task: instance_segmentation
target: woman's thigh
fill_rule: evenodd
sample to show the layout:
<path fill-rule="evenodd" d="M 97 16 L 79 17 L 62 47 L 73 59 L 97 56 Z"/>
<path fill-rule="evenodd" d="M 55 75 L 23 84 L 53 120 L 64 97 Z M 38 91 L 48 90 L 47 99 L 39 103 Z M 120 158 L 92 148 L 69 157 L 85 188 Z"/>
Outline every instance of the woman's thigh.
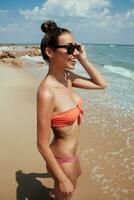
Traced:
<path fill-rule="evenodd" d="M 81 167 L 80 163 L 79 158 L 80 157 L 76 156 L 76 161 L 75 161 L 77 172 L 77 177 L 79 177 L 81 175 L 82 171 L 81 172 Z"/>
<path fill-rule="evenodd" d="M 61 167 L 63 171 L 70 180 L 74 185 L 75 187 L 77 183 L 77 178 L 81 175 L 81 171 L 80 162 L 78 156 L 76 156 L 75 159 L 76 160 L 72 163 L 64 163 L 59 166 Z"/>
<path fill-rule="evenodd" d="M 76 187 L 77 179 L 77 167 L 75 162 L 77 161 L 73 162 L 75 163 L 65 163 L 60 165 L 61 168 L 65 174 L 70 180 L 74 186 L 75 187 Z"/>
<path fill-rule="evenodd" d="M 77 179 L 81 174 L 81 169 L 79 160 L 78 156 L 76 156 L 75 161 L 72 163 L 64 163 L 60 164 L 59 162 L 59 165 L 65 174 L 70 180 L 75 187 L 77 183 Z M 55 176 L 50 169 L 48 165 L 46 165 L 47 170 L 54 179 L 55 181 L 56 179 L 56 177 Z"/>

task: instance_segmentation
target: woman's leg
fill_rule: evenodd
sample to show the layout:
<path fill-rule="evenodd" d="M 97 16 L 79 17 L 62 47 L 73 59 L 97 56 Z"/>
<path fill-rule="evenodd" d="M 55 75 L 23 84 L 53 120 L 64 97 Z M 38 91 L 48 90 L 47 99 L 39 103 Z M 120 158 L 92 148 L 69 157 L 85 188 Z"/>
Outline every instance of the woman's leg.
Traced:
<path fill-rule="evenodd" d="M 57 160 L 61 168 L 64 172 L 66 175 L 70 180 L 74 186 L 74 188 L 76 188 L 77 182 L 77 178 L 80 176 L 81 172 L 80 164 L 78 156 L 77 155 L 72 163 L 63 162 L 61 161 L 65 159 Z M 62 192 L 61 192 L 59 188 L 59 184 L 58 182 L 51 171 L 47 165 L 47 170 L 52 176 L 54 180 L 54 191 L 53 191 L 55 196 L 55 200 L 70 200 L 71 198 L 71 197 L 66 195 Z"/>
<path fill-rule="evenodd" d="M 57 180 L 55 180 L 54 183 L 54 196 L 55 196 L 54 200 L 71 200 L 71 196 L 68 195 L 60 191 L 59 186 L 59 184 Z"/>
<path fill-rule="evenodd" d="M 75 162 L 77 170 L 77 177 L 79 177 L 82 173 L 80 163 L 79 158 L 80 157 L 76 156 L 76 161 Z"/>
<path fill-rule="evenodd" d="M 63 171 L 70 180 L 74 186 L 74 188 L 76 188 L 77 182 L 78 170 L 76 161 L 77 163 L 78 161 L 76 159 L 76 158 L 72 161 L 74 162 L 69 162 L 72 160 L 68 159 L 68 164 L 67 161 L 63 162 L 61 162 L 65 159 L 61 159 L 61 161 L 58 160 L 60 166 Z M 61 192 L 59 188 L 59 184 L 55 179 L 54 190 L 55 196 L 55 200 L 70 200 L 71 198 L 71 196 L 70 195 L 66 195 L 62 192 Z"/>

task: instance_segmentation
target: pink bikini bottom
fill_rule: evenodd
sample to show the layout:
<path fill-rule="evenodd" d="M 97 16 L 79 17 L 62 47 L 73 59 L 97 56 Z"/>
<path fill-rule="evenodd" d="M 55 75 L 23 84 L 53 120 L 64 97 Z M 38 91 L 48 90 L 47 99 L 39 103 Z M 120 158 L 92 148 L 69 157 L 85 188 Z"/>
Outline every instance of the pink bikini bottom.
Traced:
<path fill-rule="evenodd" d="M 56 158 L 56 159 L 60 166 L 61 165 L 67 163 L 74 163 L 77 158 L 77 157 L 75 154 L 73 157 L 69 158 Z M 49 174 L 50 173 L 52 176 L 53 177 L 54 176 L 50 169 L 48 165 L 46 163 L 46 168 Z"/>
<path fill-rule="evenodd" d="M 70 163 L 74 163 L 76 159 L 76 155 L 75 155 L 71 158 L 56 158 L 56 159 L 59 164 Z"/>

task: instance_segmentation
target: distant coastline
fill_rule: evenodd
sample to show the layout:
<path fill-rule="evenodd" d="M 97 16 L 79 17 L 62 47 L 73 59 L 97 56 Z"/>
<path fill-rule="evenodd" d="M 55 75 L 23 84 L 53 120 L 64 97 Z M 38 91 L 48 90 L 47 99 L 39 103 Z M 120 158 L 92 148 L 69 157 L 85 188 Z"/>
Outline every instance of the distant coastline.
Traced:
<path fill-rule="evenodd" d="M 39 43 L 0 43 L 0 46 L 5 46 L 3 45 L 10 46 L 29 46 L 36 45 L 37 46 L 41 44 Z M 134 46 L 134 44 L 124 44 L 110 43 L 91 43 L 81 42 L 82 44 L 97 45 L 109 45 L 124 46 Z"/>

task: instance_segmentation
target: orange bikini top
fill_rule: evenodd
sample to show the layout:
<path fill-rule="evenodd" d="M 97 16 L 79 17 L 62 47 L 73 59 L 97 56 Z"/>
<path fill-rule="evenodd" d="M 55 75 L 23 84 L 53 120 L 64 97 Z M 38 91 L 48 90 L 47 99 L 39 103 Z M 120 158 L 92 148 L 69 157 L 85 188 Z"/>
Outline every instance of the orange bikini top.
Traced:
<path fill-rule="evenodd" d="M 81 123 L 81 113 L 83 116 L 82 102 L 83 104 L 82 98 L 80 98 L 79 102 L 76 106 L 76 107 L 73 108 L 68 110 L 68 111 L 63 112 L 56 115 L 52 116 L 51 121 L 51 127 L 63 127 L 67 125 L 72 125 L 75 120 L 77 119 L 78 125 Z"/>

